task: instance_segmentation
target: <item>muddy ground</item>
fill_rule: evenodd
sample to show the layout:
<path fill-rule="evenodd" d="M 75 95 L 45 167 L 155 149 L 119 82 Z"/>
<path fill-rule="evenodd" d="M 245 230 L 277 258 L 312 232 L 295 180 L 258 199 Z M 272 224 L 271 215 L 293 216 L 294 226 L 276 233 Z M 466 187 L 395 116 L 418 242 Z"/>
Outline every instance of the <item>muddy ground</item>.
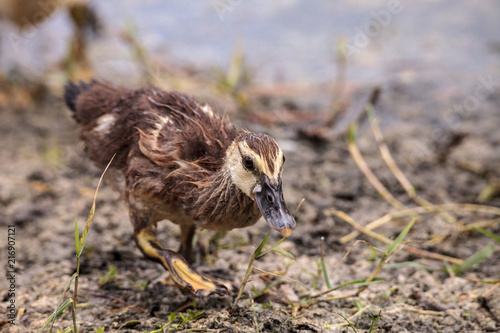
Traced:
<path fill-rule="evenodd" d="M 325 265 L 332 288 L 353 280 L 368 278 L 377 266 L 377 253 L 362 242 L 341 244 L 340 238 L 354 229 L 339 218 L 325 212 L 332 209 L 341 210 L 363 225 L 395 210 L 374 189 L 355 164 L 348 151 L 345 137 L 334 137 L 345 128 L 346 121 L 338 123 L 330 135 L 335 139 L 328 143 L 312 142 L 299 133 L 305 124 L 329 105 L 330 92 L 308 92 L 305 96 L 253 97 L 260 111 L 267 113 L 274 122 L 267 125 L 244 117 L 231 107 L 225 109 L 234 122 L 251 130 L 268 132 L 279 142 L 287 157 L 284 173 L 285 197 L 293 212 L 302 198 L 307 198 L 297 214 L 298 229 L 279 246 L 294 255 L 295 261 L 273 252 L 256 261 L 255 267 L 282 277 L 254 271 L 243 298 L 234 311 L 230 311 L 236 295 L 197 298 L 165 282 L 167 275 L 159 265 L 145 260 L 134 244 L 126 206 L 109 184 L 104 184 L 98 194 L 96 213 L 80 268 L 77 320 L 81 333 L 103 328 L 108 332 L 150 332 L 169 322 L 170 313 L 197 314 L 195 318 L 183 324 L 179 314 L 168 329 L 184 331 L 243 332 L 345 332 L 346 317 L 358 332 L 368 332 L 375 316 L 380 312 L 380 318 L 373 327 L 380 332 L 500 332 L 500 289 L 479 281 L 498 280 L 500 276 L 499 243 L 476 231 L 461 231 L 461 227 L 479 221 L 497 219 L 499 215 L 453 210 L 449 212 L 459 221 L 451 225 L 436 214 L 422 214 L 407 236 L 413 247 L 464 260 L 491 244 L 494 253 L 459 276 L 447 273 L 445 263 L 399 248 L 379 274 L 380 282 L 372 285 L 355 297 L 333 300 L 326 298 L 356 293 L 359 286 L 349 285 L 319 298 L 322 302 L 306 307 L 311 297 L 327 289 L 320 267 L 322 238 Z M 7 95 L 13 92 L 6 87 L 0 115 L 0 186 L 1 264 L 5 268 L 7 225 L 16 225 L 16 279 L 15 302 L 18 312 L 14 327 L 2 321 L 1 332 L 36 332 L 55 309 L 64 287 L 76 268 L 74 244 L 74 218 L 78 218 L 81 233 L 100 173 L 86 158 L 78 139 L 78 130 L 57 93 L 50 93 L 34 103 L 9 104 Z M 467 109 L 480 82 L 472 82 L 464 89 L 442 85 L 426 79 L 406 81 L 396 80 L 381 87 L 381 98 L 376 108 L 387 143 L 395 159 L 422 197 L 435 204 L 478 203 L 478 195 L 489 185 L 500 179 L 500 90 L 498 85 L 484 89 L 486 96 Z M 270 229 L 263 220 L 253 227 L 229 232 L 224 237 L 205 231 L 196 238 L 196 267 L 202 272 L 240 285 L 253 252 Z M 365 120 L 358 130 L 359 146 L 368 164 L 397 199 L 409 207 L 417 207 L 389 171 L 380 157 L 369 126 Z M 348 117 L 355 118 L 366 101 L 369 88 L 353 87 L 349 93 Z M 179 231 L 166 220 L 159 227 L 160 240 L 169 248 L 177 249 Z M 402 218 L 375 230 L 388 238 L 396 238 L 410 219 Z M 5 320 L 9 299 L 7 280 L 0 279 L 0 319 Z M 65 310 L 54 326 L 59 331 L 72 324 L 71 313 Z M 356 237 L 384 250 L 386 245 L 366 235 Z M 485 204 L 500 208 L 500 198 L 494 195 Z M 486 230 L 499 235 L 500 225 L 497 220 Z M 465 105 L 462 112 L 452 112 L 452 104 Z M 272 232 L 267 244 L 272 244 L 281 238 Z M 248 296 L 257 294 L 252 304 Z M 113 266 L 117 274 L 109 277 Z"/>

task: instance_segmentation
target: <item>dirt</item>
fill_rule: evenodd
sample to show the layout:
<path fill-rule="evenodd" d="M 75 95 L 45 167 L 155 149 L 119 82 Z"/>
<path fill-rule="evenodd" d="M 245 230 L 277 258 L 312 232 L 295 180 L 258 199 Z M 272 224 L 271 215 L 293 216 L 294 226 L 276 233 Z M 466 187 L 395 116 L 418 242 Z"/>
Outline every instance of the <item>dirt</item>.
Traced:
<path fill-rule="evenodd" d="M 337 138 L 329 143 L 310 142 L 298 133 L 304 123 L 287 121 L 267 126 L 246 120 L 231 108 L 228 112 L 234 122 L 251 130 L 267 132 L 277 139 L 286 155 L 283 184 L 288 205 L 294 210 L 302 198 L 307 198 L 297 213 L 298 227 L 279 247 L 293 254 L 295 261 L 272 252 L 254 262 L 257 268 L 280 276 L 259 273 L 253 274 L 238 305 L 232 309 L 237 290 L 226 296 L 194 297 L 168 283 L 168 276 L 160 266 L 144 259 L 134 243 L 126 206 L 109 184 L 104 184 L 98 194 L 95 216 L 81 263 L 76 321 L 83 333 L 102 328 L 107 332 L 150 332 L 169 322 L 170 313 L 196 314 L 196 318 L 183 323 L 179 314 L 169 328 L 183 331 L 246 332 L 346 332 L 346 317 L 358 332 L 368 332 L 376 314 L 381 313 L 374 327 L 379 332 L 500 332 L 500 289 L 479 281 L 498 280 L 500 274 L 499 243 L 476 231 L 460 232 L 460 226 L 499 217 L 489 214 L 454 210 L 449 212 L 460 221 L 453 226 L 436 214 L 422 214 L 407 236 L 413 247 L 465 260 L 491 243 L 494 253 L 459 276 L 449 275 L 443 262 L 398 249 L 377 276 L 383 278 L 355 297 L 331 300 L 326 298 L 356 293 L 359 286 L 349 285 L 319 298 L 322 302 L 304 308 L 311 297 L 327 290 L 320 264 L 322 252 L 331 287 L 369 277 L 377 266 L 377 253 L 363 242 L 341 244 L 340 238 L 353 231 L 352 226 L 326 212 L 332 209 L 341 210 L 363 225 L 396 210 L 380 197 L 351 158 L 344 138 Z M 86 158 L 78 139 L 78 130 L 56 92 L 31 105 L 3 106 L 0 110 L 0 174 L 1 263 L 6 266 L 7 225 L 16 225 L 16 259 L 15 302 L 18 312 L 14 326 L 2 321 L 2 332 L 36 332 L 55 309 L 65 285 L 75 271 L 74 220 L 76 216 L 82 233 L 101 171 Z M 453 114 L 451 105 L 465 103 L 474 93 L 474 83 L 465 91 L 427 81 L 396 81 L 382 86 L 381 99 L 376 109 L 386 141 L 394 158 L 422 197 L 435 204 L 456 203 L 475 203 L 482 190 L 500 176 L 500 116 L 500 91 L 497 87 L 481 100 L 476 110 Z M 263 220 L 254 226 L 222 235 L 204 231 L 199 234 L 196 245 L 196 268 L 209 275 L 231 281 L 236 288 L 240 286 L 253 252 L 270 230 Z M 358 130 L 357 142 L 368 164 L 397 199 L 410 208 L 416 206 L 387 168 L 379 154 L 369 126 L 364 122 Z M 274 115 L 292 105 L 294 114 L 321 110 L 329 101 L 327 97 L 309 98 L 300 97 L 272 98 L 261 111 Z M 175 226 L 166 221 L 159 225 L 160 240 L 169 248 L 177 249 L 179 232 Z M 410 220 L 403 218 L 375 230 L 388 238 L 396 238 Z M 0 279 L 0 320 L 7 320 L 8 280 Z M 355 116 L 366 97 L 366 89 L 353 96 L 347 114 Z M 71 313 L 65 310 L 54 326 L 58 331 L 72 325 Z M 365 235 L 355 237 L 384 250 L 386 245 Z M 500 197 L 494 196 L 486 204 L 500 208 Z M 500 235 L 498 220 L 486 230 Z M 267 244 L 272 245 L 281 238 L 272 231 Z M 266 290 L 252 301 L 248 294 L 261 293 Z M 113 266 L 117 274 L 106 278 Z M 336 129 L 341 130 L 346 125 L 338 124 Z"/>

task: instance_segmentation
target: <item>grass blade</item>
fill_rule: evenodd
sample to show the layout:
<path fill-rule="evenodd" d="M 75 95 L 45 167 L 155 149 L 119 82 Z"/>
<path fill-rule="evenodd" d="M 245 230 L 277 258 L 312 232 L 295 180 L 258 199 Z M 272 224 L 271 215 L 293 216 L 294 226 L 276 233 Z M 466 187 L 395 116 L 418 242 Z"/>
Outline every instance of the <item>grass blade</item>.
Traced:
<path fill-rule="evenodd" d="M 356 140 L 357 133 L 358 129 L 358 125 L 355 123 L 352 124 L 351 123 L 348 129 L 347 138 L 349 143 L 354 143 Z"/>
<path fill-rule="evenodd" d="M 52 324 L 49 330 L 51 333 L 55 321 L 58 315 L 71 304 L 72 306 L 73 324 L 73 331 L 77 333 L 78 329 L 76 325 L 76 307 L 78 286 L 79 266 L 79 259 L 85 247 L 86 240 L 89 229 L 92 222 L 95 210 L 95 204 L 99 188 L 105 173 L 111 164 L 115 156 L 114 155 L 101 175 L 94 195 L 92 207 L 89 214 L 85 228 L 80 239 L 79 240 L 79 235 L 77 219 L 75 217 L 75 228 L 74 233 L 77 265 L 76 272 L 70 279 L 66 285 L 60 298 L 56 309 L 42 326 L 38 332 L 42 332 L 50 323 Z M 74 280 L 74 294 L 73 299 L 66 300 L 61 306 L 61 303 Z"/>
<path fill-rule="evenodd" d="M 465 260 L 462 264 L 454 265 L 451 268 L 451 272 L 456 275 L 460 275 L 460 274 L 464 273 L 490 256 L 496 251 L 494 245 L 488 245 Z"/>
<path fill-rule="evenodd" d="M 80 253 L 80 248 L 79 237 L 78 226 L 77 219 L 75 216 L 75 244 L 76 254 L 79 255 Z"/>
<path fill-rule="evenodd" d="M 267 239 L 270 234 L 268 233 L 264 239 L 263 242 L 265 243 L 261 243 L 262 247 L 261 246 L 259 252 L 256 256 L 255 259 L 258 259 L 262 257 L 271 251 L 273 251 L 277 249 L 275 248 L 285 240 L 285 238 L 283 238 L 280 240 L 270 248 L 263 252 L 261 252 L 262 248 L 267 240 Z"/>
<path fill-rule="evenodd" d="M 332 289 L 333 290 L 337 290 L 346 287 L 346 286 L 356 284 L 360 286 L 367 285 L 375 284 L 379 283 L 383 281 L 383 278 L 375 278 L 371 281 L 368 281 L 367 283 L 366 279 L 361 279 L 349 281 L 342 284 Z"/>
<path fill-rule="evenodd" d="M 275 248 L 271 250 L 280 254 L 293 260 L 295 260 L 294 256 L 290 253 L 282 249 L 276 248 Z"/>
<path fill-rule="evenodd" d="M 500 280 L 480 280 L 477 282 L 481 283 L 486 284 L 495 284 L 500 283 Z"/>
<path fill-rule="evenodd" d="M 262 250 L 264 246 L 267 241 L 267 240 L 270 235 L 270 233 L 268 233 L 264 238 L 255 251 L 253 257 L 253 259 L 256 259 L 262 256 L 263 254 L 261 255 Z M 266 251 L 265 251 L 264 254 L 268 252 Z"/>
<path fill-rule="evenodd" d="M 324 277 L 325 283 L 327 287 L 328 290 L 332 289 L 331 285 L 326 268 L 326 264 L 325 264 L 323 248 L 324 237 L 321 237 L 320 242 L 320 252 L 321 262 L 320 264 L 322 272 Z"/>
<path fill-rule="evenodd" d="M 324 277 L 325 283 L 328 289 L 328 290 L 332 289 L 329 279 L 328 274 L 326 268 L 325 261 L 323 260 L 321 260 L 321 266 Z"/>
<path fill-rule="evenodd" d="M 63 299 L 70 287 L 76 277 L 76 273 L 74 273 L 67 283 L 59 300 L 56 309 L 44 324 L 42 328 L 38 331 L 39 333 L 43 331 L 43 330 L 48 324 L 52 322 L 52 324 L 54 323 L 57 316 L 56 313 L 60 313 L 59 309 L 64 306 L 65 309 L 68 305 L 64 305 L 70 300 L 68 300 L 62 305 L 61 306 L 62 302 Z M 50 318 L 54 317 L 53 318 L 53 319 Z"/>
<path fill-rule="evenodd" d="M 377 316 L 371 318 L 373 319 L 372 323 L 368 332 L 370 333 L 374 331 L 373 330 L 376 324 L 380 318 L 381 314 L 381 310 L 380 309 L 377 315 Z"/>
<path fill-rule="evenodd" d="M 355 328 L 351 322 L 344 316 L 341 314 L 337 312 L 334 312 L 338 315 L 342 317 L 345 321 L 347 326 L 346 331 L 347 332 L 348 332 L 348 328 L 352 328 L 355 333 L 357 333 L 356 329 Z"/>
<path fill-rule="evenodd" d="M 58 306 L 54 313 L 52 313 L 43 325 L 39 330 L 38 333 L 41 333 L 49 324 L 53 323 L 60 314 L 73 302 L 71 301 L 73 300 L 69 299 L 61 305 L 59 306 Z"/>
<path fill-rule="evenodd" d="M 250 261 L 242 283 L 239 290 L 237 297 L 236 297 L 232 308 L 234 309 L 241 298 L 243 294 L 244 289 L 248 281 L 248 279 L 252 270 L 253 264 L 253 263 L 257 257 L 261 254 L 263 248 L 270 234 L 271 233 L 268 233 L 254 252 L 254 253 Z"/>
<path fill-rule="evenodd" d="M 477 227 L 474 227 L 472 228 L 478 231 L 495 240 L 498 242 L 500 242 L 500 236 L 499 236 L 481 228 Z"/>
<path fill-rule="evenodd" d="M 398 245 L 399 244 L 401 243 L 406 236 L 409 231 L 415 222 L 417 218 L 413 218 L 410 222 L 405 228 L 391 244 L 389 244 L 385 253 L 387 255 L 391 254 Z"/>
<path fill-rule="evenodd" d="M 95 192 L 93 201 L 91 209 L 89 215 L 87 219 L 87 222 L 81 237 L 80 240 L 80 253 L 79 251 L 78 256 L 79 258 L 84 249 L 88 233 L 93 220 L 93 218 L 95 211 L 95 205 L 98 192 L 104 176 L 106 172 L 110 166 L 115 156 L 114 154 L 113 156 L 101 175 Z"/>

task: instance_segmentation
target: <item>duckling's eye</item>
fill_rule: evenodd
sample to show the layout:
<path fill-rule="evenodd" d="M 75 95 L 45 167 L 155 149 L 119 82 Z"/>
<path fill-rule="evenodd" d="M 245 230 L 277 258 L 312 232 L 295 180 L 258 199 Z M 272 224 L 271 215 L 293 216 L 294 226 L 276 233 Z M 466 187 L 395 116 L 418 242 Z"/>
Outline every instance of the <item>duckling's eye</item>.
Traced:
<path fill-rule="evenodd" d="M 253 160 L 249 157 L 247 156 L 243 158 L 243 164 L 245 168 L 249 171 L 253 171 L 255 168 Z"/>
<path fill-rule="evenodd" d="M 283 154 L 282 165 L 285 163 L 285 157 Z"/>

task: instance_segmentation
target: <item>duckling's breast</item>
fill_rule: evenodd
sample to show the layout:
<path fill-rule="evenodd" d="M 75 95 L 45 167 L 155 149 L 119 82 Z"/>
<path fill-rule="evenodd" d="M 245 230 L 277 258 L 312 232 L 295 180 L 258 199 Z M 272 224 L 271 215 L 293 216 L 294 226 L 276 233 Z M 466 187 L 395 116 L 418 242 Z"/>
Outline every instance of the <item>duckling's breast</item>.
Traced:
<path fill-rule="evenodd" d="M 203 221 L 199 221 L 196 225 L 201 228 L 216 231 L 226 231 L 238 228 L 243 228 L 251 226 L 257 223 L 261 216 L 260 210 L 258 208 L 257 204 L 253 204 L 249 207 L 241 211 L 229 212 L 224 216 L 222 216 L 217 219 L 211 219 L 209 218 Z"/>

